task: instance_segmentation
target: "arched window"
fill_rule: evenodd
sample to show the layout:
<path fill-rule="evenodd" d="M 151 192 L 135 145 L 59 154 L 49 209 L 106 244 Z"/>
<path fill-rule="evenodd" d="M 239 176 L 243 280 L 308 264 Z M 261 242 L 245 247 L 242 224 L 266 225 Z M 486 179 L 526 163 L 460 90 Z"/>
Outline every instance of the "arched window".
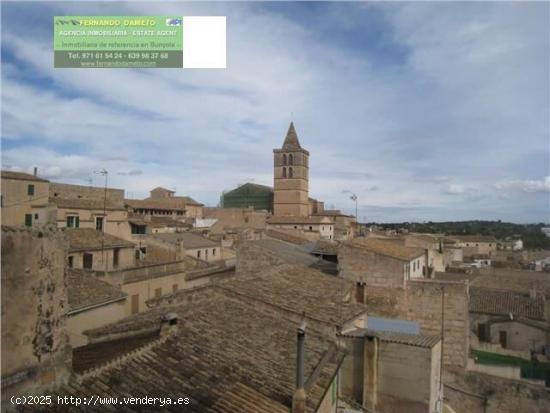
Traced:
<path fill-rule="evenodd" d="M 291 154 L 289 154 L 289 165 L 293 165 L 293 155 Z"/>
<path fill-rule="evenodd" d="M 287 177 L 286 168 L 283 168 L 283 174 L 282 172 L 283 178 L 286 178 Z"/>
<path fill-rule="evenodd" d="M 286 165 L 287 165 L 287 155 L 285 154 L 283 154 L 283 164 Z"/>
<path fill-rule="evenodd" d="M 293 178 L 293 169 L 291 166 L 289 169 L 289 178 Z"/>

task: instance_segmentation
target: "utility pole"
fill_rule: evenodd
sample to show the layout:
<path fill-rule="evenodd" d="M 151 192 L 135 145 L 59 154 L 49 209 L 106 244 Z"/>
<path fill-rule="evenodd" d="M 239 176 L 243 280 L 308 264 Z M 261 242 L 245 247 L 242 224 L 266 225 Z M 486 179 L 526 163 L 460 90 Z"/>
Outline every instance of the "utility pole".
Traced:
<path fill-rule="evenodd" d="M 93 171 L 97 174 L 103 175 L 105 179 L 104 184 L 104 195 L 103 206 L 102 229 L 102 248 L 101 246 L 102 254 L 102 258 L 104 266 L 104 271 L 107 272 L 107 264 L 105 254 L 105 238 L 106 216 L 106 205 L 107 191 L 108 175 L 108 171 L 104 168 L 99 171 Z"/>

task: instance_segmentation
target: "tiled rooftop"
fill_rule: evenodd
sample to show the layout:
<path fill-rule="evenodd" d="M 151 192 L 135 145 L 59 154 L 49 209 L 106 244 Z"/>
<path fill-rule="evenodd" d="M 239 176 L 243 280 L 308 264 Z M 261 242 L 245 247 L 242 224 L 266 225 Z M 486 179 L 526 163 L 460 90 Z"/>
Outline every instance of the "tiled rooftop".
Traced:
<path fill-rule="evenodd" d="M 94 276 L 90 275 L 78 270 L 70 269 L 68 273 L 68 287 L 67 285 L 68 294 L 69 312 L 77 312 L 88 307 L 104 304 L 118 300 L 124 300 L 127 295 L 120 290 L 120 288 L 98 279 Z"/>
<path fill-rule="evenodd" d="M 218 247 L 221 245 L 209 239 L 193 233 L 189 232 L 177 232 L 175 233 L 159 233 L 151 235 L 155 238 L 168 242 L 172 243 L 181 242 L 184 247 L 191 249 L 195 248 L 212 247 Z"/>
<path fill-rule="evenodd" d="M 379 331 L 364 329 L 357 329 L 344 335 L 346 336 L 353 337 L 373 336 L 378 337 L 381 341 L 402 344 L 419 347 L 430 348 L 437 344 L 441 340 L 440 336 L 429 336 L 425 335 L 383 331 Z"/>
<path fill-rule="evenodd" d="M 475 242 L 492 243 L 496 243 L 497 241 L 495 237 L 494 236 L 472 235 L 449 235 L 448 238 L 454 239 L 460 242 Z"/>
<path fill-rule="evenodd" d="M 311 241 L 300 232 L 296 230 L 277 228 L 279 229 L 270 229 L 266 231 L 266 235 L 272 238 L 292 243 L 292 244 L 301 245 L 306 244 Z"/>
<path fill-rule="evenodd" d="M 544 310 L 545 301 L 543 295 L 536 298 L 531 298 L 527 295 L 516 293 L 509 291 L 503 291 L 480 288 L 470 287 L 470 297 L 469 312 L 508 316 L 510 313 L 515 317 L 523 317 L 538 320 L 545 320 L 545 308 Z"/>
<path fill-rule="evenodd" d="M 319 260 L 318 258 L 312 255 L 295 245 L 287 242 L 275 239 L 262 239 L 264 240 L 250 241 L 246 243 L 249 245 L 253 245 L 258 246 L 280 257 L 281 259 L 290 264 L 300 264 L 308 266 L 316 264 Z"/>
<path fill-rule="evenodd" d="M 69 251 L 91 250 L 105 248 L 113 248 L 118 247 L 133 248 L 134 244 L 121 238 L 115 237 L 115 236 L 98 231 L 92 228 L 70 228 L 65 229 L 69 242 Z"/>
<path fill-rule="evenodd" d="M 322 216 L 299 217 L 291 216 L 273 216 L 267 220 L 267 224 L 315 224 L 315 225 L 319 224 L 323 224 L 328 225 L 333 224 L 332 219 Z"/>
<path fill-rule="evenodd" d="M 154 199 L 137 200 L 133 199 L 125 199 L 125 203 L 129 208 L 138 209 L 148 209 L 171 210 L 185 212 L 185 203 L 180 200 L 176 200 L 173 198 L 156 198 Z"/>
<path fill-rule="evenodd" d="M 27 173 L 19 172 L 8 171 L 2 170 L 1 173 L 1 178 L 4 179 L 23 180 L 28 181 L 49 182 L 49 181 Z"/>
<path fill-rule="evenodd" d="M 296 325 L 278 314 L 224 295 L 218 299 L 167 308 L 163 311 L 177 313 L 180 321 L 177 331 L 164 340 L 160 339 L 142 351 L 131 354 L 102 368 L 95 374 L 87 374 L 80 379 L 72 378 L 69 384 L 58 389 L 58 395 L 79 396 L 93 394 L 116 397 L 120 395 L 190 397 L 191 403 L 185 407 L 185 412 L 242 412 L 275 413 L 290 409 L 295 386 L 296 356 Z M 344 353 L 336 348 L 333 342 L 308 330 L 305 342 L 305 366 L 306 388 L 308 395 L 306 413 L 315 411 L 344 357 Z M 149 327 L 158 325 L 159 318 L 153 320 L 148 312 L 129 317 L 149 319 Z M 66 406 L 68 411 L 81 411 L 82 407 Z M 103 407 L 97 407 L 94 411 L 102 411 Z"/>
<path fill-rule="evenodd" d="M 408 261 L 416 258 L 424 254 L 424 250 L 419 248 L 406 247 L 398 243 L 379 239 L 359 237 L 348 242 L 348 245 L 377 253 L 398 259 Z"/>
<path fill-rule="evenodd" d="M 227 281 L 218 283 L 219 287 L 246 297 L 251 300 L 258 300 L 300 314 L 304 313 L 309 317 L 334 325 L 341 325 L 345 322 L 353 319 L 366 311 L 362 305 L 344 301 L 352 287 L 351 283 L 340 278 L 334 277 L 301 265 L 292 265 L 288 264 L 261 270 L 254 274 L 240 275 Z"/>
<path fill-rule="evenodd" d="M 489 288 L 519 292 L 527 294 L 533 289 L 549 298 L 550 298 L 550 276 L 546 272 L 541 272 L 514 270 L 490 268 L 486 270 L 480 270 L 476 271 L 477 276 L 471 281 L 471 287 Z"/>

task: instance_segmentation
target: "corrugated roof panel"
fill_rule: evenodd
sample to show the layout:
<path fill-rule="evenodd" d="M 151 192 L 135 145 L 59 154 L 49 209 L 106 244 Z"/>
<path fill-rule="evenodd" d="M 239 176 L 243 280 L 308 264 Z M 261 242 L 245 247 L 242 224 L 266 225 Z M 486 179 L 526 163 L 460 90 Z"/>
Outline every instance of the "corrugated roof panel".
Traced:
<path fill-rule="evenodd" d="M 412 334 L 420 334 L 420 330 L 418 322 L 409 321 L 397 319 L 391 319 L 376 317 L 368 316 L 367 321 L 367 328 L 373 331 L 394 332 Z"/>

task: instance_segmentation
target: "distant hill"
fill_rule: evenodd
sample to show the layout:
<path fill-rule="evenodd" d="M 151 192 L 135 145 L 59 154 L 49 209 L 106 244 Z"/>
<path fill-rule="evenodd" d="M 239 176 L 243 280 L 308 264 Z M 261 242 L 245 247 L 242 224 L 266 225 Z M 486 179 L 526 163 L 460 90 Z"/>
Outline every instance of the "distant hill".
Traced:
<path fill-rule="evenodd" d="M 390 229 L 406 229 L 410 232 L 427 233 L 442 233 L 448 235 L 490 235 L 494 236 L 499 240 L 504 240 L 508 238 L 521 238 L 526 249 L 550 249 L 550 238 L 543 233 L 542 228 L 548 225 L 542 223 L 534 224 L 517 224 L 498 221 L 484 221 L 474 220 L 474 221 L 440 222 L 408 223 L 374 224 Z"/>

